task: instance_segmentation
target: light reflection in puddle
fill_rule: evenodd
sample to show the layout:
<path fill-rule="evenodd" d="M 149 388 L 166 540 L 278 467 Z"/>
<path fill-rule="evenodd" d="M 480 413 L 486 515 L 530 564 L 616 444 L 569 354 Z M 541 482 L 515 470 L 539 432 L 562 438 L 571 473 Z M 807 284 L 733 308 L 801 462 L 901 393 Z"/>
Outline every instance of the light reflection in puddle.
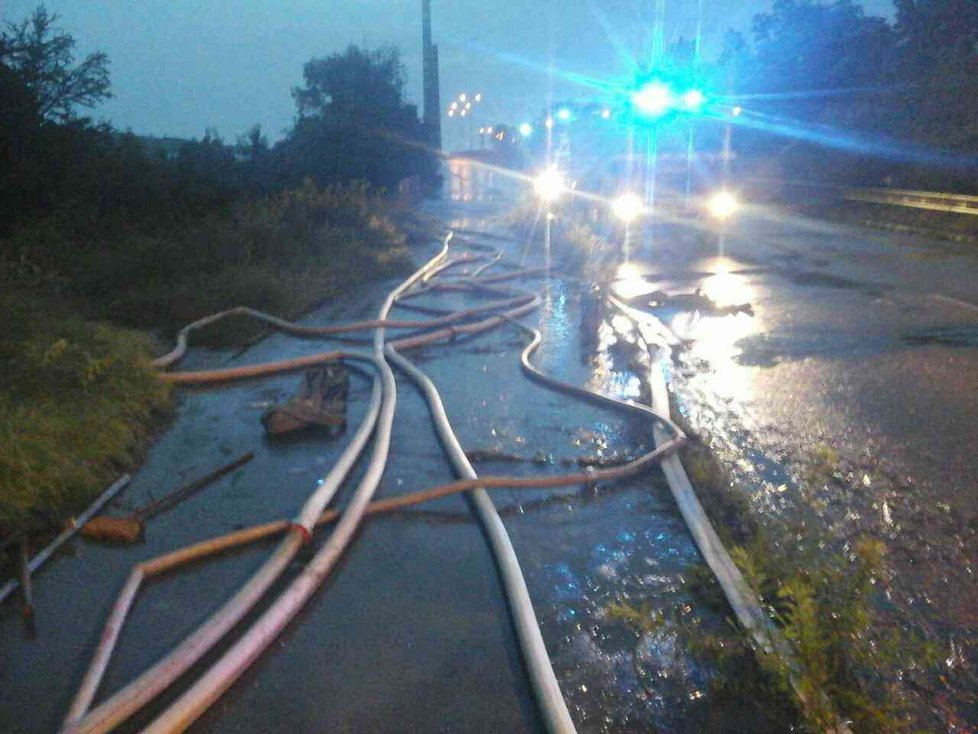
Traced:
<path fill-rule="evenodd" d="M 785 502 L 787 475 L 776 463 L 756 452 L 723 449 L 741 445 L 744 435 L 754 429 L 750 407 L 755 395 L 755 378 L 760 368 L 741 363 L 743 339 L 764 331 L 764 319 L 757 306 L 758 292 L 745 270 L 744 264 L 730 258 L 715 257 L 690 264 L 690 271 L 704 276 L 677 287 L 655 275 L 648 276 L 649 292 L 662 291 L 672 296 L 650 306 L 655 314 L 685 345 L 674 353 L 675 363 L 668 358 L 659 362 L 667 383 L 679 392 L 678 411 L 698 428 L 707 427 L 717 450 L 728 458 L 741 457 L 735 467 L 736 473 L 757 488 L 752 500 L 761 505 L 780 505 Z M 646 335 L 654 339 L 655 328 L 645 327 Z"/>
<path fill-rule="evenodd" d="M 726 401 L 749 402 L 753 395 L 753 370 L 738 363 L 737 358 L 743 353 L 738 345 L 739 341 L 760 331 L 763 323 L 753 310 L 749 312 L 741 311 L 718 315 L 704 314 L 697 311 L 678 311 L 669 316 L 663 313 L 670 328 L 680 339 L 689 342 L 686 358 L 693 363 L 705 363 L 709 369 L 699 371 L 695 379 L 697 388 L 707 396 L 712 392 L 716 397 Z M 709 264 L 714 274 L 703 281 L 700 291 L 722 310 L 753 304 L 756 294 L 745 276 L 736 272 L 732 261 L 719 258 Z"/>
<path fill-rule="evenodd" d="M 684 329 L 673 323 L 672 328 L 681 338 L 694 340 L 689 349 L 689 358 L 709 364 L 710 369 L 697 377 L 700 389 L 713 392 L 719 398 L 745 403 L 752 398 L 753 378 L 752 368 L 739 365 L 736 360 L 742 353 L 736 342 L 757 331 L 755 320 L 749 314 L 741 314 L 698 318 Z"/>
<path fill-rule="evenodd" d="M 641 268 L 633 263 L 626 262 L 618 267 L 613 285 L 613 290 L 618 297 L 627 300 L 646 294 L 652 293 L 656 288 L 644 277 Z"/>
<path fill-rule="evenodd" d="M 619 341 L 633 343 L 635 338 L 630 336 L 631 322 L 623 316 L 617 315 L 612 318 L 611 324 L 604 322 L 599 326 L 598 333 L 597 348 L 592 360 L 592 371 L 587 384 L 588 389 L 613 395 L 625 399 L 634 399 L 640 396 L 642 384 L 640 377 L 631 370 L 623 369 L 621 365 L 616 364 L 616 358 L 612 353 Z"/>
<path fill-rule="evenodd" d="M 705 295 L 721 307 L 750 303 L 754 296 L 753 290 L 742 275 L 732 273 L 727 270 L 720 270 L 714 275 L 706 279 L 703 284 L 702 289 Z"/>

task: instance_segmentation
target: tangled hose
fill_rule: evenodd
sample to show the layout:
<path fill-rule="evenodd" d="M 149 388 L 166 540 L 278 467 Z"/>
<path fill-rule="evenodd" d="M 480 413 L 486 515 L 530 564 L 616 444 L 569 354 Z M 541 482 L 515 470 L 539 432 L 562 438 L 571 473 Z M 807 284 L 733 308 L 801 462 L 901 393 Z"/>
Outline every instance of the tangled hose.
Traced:
<path fill-rule="evenodd" d="M 250 629 L 177 700 L 150 725 L 149 732 L 183 731 L 237 679 L 285 626 L 327 576 L 365 515 L 389 511 L 459 492 L 471 492 L 499 566 L 525 660 L 545 720 L 552 731 L 575 731 L 551 667 L 516 556 L 485 488 L 536 489 L 611 480 L 635 474 L 676 449 L 685 439 L 676 425 L 646 406 L 601 395 L 555 380 L 536 369 L 529 359 L 543 340 L 538 331 L 522 326 L 533 337 L 521 355 L 521 366 L 529 376 L 553 389 L 648 415 L 673 436 L 667 443 L 622 466 L 547 477 L 476 477 L 453 432 L 436 389 L 426 375 L 396 352 L 403 349 L 456 339 L 459 335 L 479 333 L 509 323 L 539 306 L 540 298 L 488 284 L 538 273 L 539 269 L 514 271 L 487 277 L 480 274 L 501 259 L 498 251 L 470 276 L 445 283 L 430 280 L 435 274 L 455 265 L 477 261 L 479 257 L 465 256 L 446 261 L 451 234 L 439 253 L 388 296 L 376 320 L 322 327 L 301 326 L 249 308 L 230 309 L 194 322 L 180 331 L 175 348 L 156 362 L 160 366 L 172 365 L 186 353 L 190 332 L 230 316 L 250 316 L 296 336 L 331 336 L 375 328 L 373 354 L 335 350 L 290 360 L 220 370 L 162 374 L 163 379 L 183 384 L 205 384 L 277 373 L 337 359 L 366 361 L 375 371 L 370 408 L 350 445 L 293 522 L 276 521 L 208 540 L 135 566 L 110 615 L 103 637 L 66 719 L 64 731 L 107 732 L 158 695 L 207 652 L 263 595 L 319 524 L 340 521 L 316 557 Z M 177 648 L 133 682 L 93 710 L 89 710 L 129 610 L 143 581 L 195 560 L 282 533 L 288 533 L 272 556 L 240 591 Z M 462 480 L 427 490 L 370 503 L 386 462 L 397 392 L 385 355 L 417 382 L 426 396 L 440 436 Z M 433 290 L 470 290 L 509 297 L 474 308 L 444 313 L 427 321 L 391 321 L 388 314 L 397 300 Z M 377 437 L 369 467 L 350 503 L 344 509 L 324 511 L 376 427 Z M 385 328 L 414 328 L 428 331 L 385 343 Z"/>
<path fill-rule="evenodd" d="M 148 703 L 183 674 L 234 627 L 282 574 L 303 544 L 310 539 L 314 522 L 346 478 L 381 418 L 392 423 L 396 390 L 392 374 L 383 356 L 384 329 L 377 328 L 373 355 L 339 352 L 335 358 L 343 357 L 369 361 L 376 371 L 368 413 L 352 440 L 317 490 L 307 502 L 274 553 L 237 593 L 170 653 L 128 685 L 93 710 L 88 712 L 119 631 L 108 626 L 62 729 L 66 732 L 108 732 Z M 355 494 L 355 501 L 367 505 L 385 466 L 390 426 L 382 422 L 378 442 L 365 475 Z M 380 311 L 379 320 L 385 320 L 396 296 L 445 259 L 451 238 L 449 234 L 438 253 L 389 295 Z M 111 622 L 125 616 L 133 598 L 125 592 L 138 588 L 137 580 L 131 578 L 110 617 Z M 350 524 L 341 523 L 335 534 L 340 538 L 339 551 L 345 548 L 359 521 L 357 505 L 353 505 Z"/>

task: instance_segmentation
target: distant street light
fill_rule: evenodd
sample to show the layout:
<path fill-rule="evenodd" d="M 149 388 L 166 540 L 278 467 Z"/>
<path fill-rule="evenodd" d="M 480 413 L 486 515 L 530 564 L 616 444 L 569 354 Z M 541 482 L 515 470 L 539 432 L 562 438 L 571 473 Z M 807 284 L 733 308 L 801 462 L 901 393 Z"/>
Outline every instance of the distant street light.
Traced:
<path fill-rule="evenodd" d="M 450 104 L 449 117 L 454 117 L 456 112 L 459 118 L 468 118 L 461 124 L 460 131 L 462 136 L 469 138 L 471 147 L 475 148 L 477 128 L 475 126 L 476 107 L 484 100 L 481 92 L 472 93 L 468 92 L 461 92 Z M 486 130 L 478 130 L 480 136 L 485 134 Z M 480 137 L 480 146 L 484 143 Z"/>
<path fill-rule="evenodd" d="M 566 191 L 566 183 L 562 175 L 555 165 L 550 165 L 533 180 L 534 191 L 546 208 L 544 235 L 544 251 L 546 276 L 549 283 L 550 273 L 550 258 L 552 231 L 552 226 L 555 216 L 549 207 Z"/>
<path fill-rule="evenodd" d="M 533 129 L 532 125 L 528 123 L 522 123 L 519 127 L 520 134 L 524 137 L 528 137 L 532 135 Z"/>

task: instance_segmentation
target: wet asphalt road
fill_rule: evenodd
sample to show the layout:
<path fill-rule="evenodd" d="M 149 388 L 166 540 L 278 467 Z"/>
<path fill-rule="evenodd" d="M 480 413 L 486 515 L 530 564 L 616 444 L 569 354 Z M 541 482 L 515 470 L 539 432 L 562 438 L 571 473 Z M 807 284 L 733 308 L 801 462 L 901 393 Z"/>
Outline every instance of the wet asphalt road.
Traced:
<path fill-rule="evenodd" d="M 367 522 L 336 572 L 259 662 L 192 728 L 198 732 L 444 731 L 537 731 L 539 724 L 491 556 L 464 499 L 453 496 L 413 512 Z M 656 472 L 594 492 L 496 493 L 496 500 L 519 555 L 557 674 L 581 731 L 695 731 L 711 718 L 725 719 L 736 731 L 740 722 L 757 720 L 749 701 L 712 710 L 706 705 L 704 668 L 682 648 L 669 624 L 642 639 L 608 614 L 608 605 L 633 599 L 661 612 L 675 610 L 712 629 L 726 629 L 722 615 L 695 612 L 683 575 L 699 558 Z M 12 604 L 0 611 L 0 731 L 54 732 L 79 683 L 112 602 L 133 564 L 173 549 L 250 524 L 293 515 L 348 440 L 311 437 L 284 443 L 266 441 L 259 420 L 264 407 L 293 393 L 301 376 L 284 375 L 181 393 L 174 422 L 156 443 L 115 512 L 119 514 L 245 450 L 256 449 L 255 461 L 151 522 L 144 545 L 108 548 L 79 539 L 37 577 L 37 638 L 26 638 Z M 485 452 L 476 470 L 493 474 L 563 473 L 581 456 L 602 459 L 627 457 L 652 440 L 648 425 L 544 390 L 521 375 L 517 358 L 524 340 L 515 329 L 501 329 L 484 336 L 411 354 L 441 389 L 449 413 L 465 449 Z M 117 690 L 188 634 L 245 581 L 272 546 L 269 542 L 192 567 L 144 586 L 126 625 L 98 698 Z M 537 362 L 569 382 L 634 395 L 634 381 L 585 349 L 580 334 L 580 287 L 556 277 L 543 292 L 546 306 L 526 320 L 542 329 L 546 340 Z M 423 403 L 409 382 L 401 379 L 391 458 L 377 497 L 433 486 L 451 478 Z M 323 344 L 274 334 L 242 353 L 194 349 L 182 369 L 253 363 L 320 351 Z M 507 232 L 494 218 L 506 205 L 481 201 L 479 191 L 431 207 L 447 225 Z M 325 305 L 304 320 L 307 324 L 370 318 L 394 283 L 381 283 Z M 348 419 L 354 425 L 366 408 L 368 384 L 354 376 Z M 512 264 L 535 264 L 521 241 L 498 241 Z M 432 297 L 432 305 L 455 308 L 471 302 L 459 294 Z M 420 263 L 436 250 L 435 243 L 416 254 Z M 123 730 L 135 730 L 150 719 L 137 717 Z M 286 576 L 294 576 L 308 556 L 302 555 Z"/>
<path fill-rule="evenodd" d="M 660 313 L 677 333 L 697 340 L 678 354 L 669 375 L 680 407 L 753 491 L 755 507 L 774 521 L 795 511 L 796 499 L 784 481 L 813 445 L 837 447 L 841 480 L 825 487 L 818 517 L 840 538 L 868 528 L 889 540 L 895 603 L 961 657 L 951 656 L 947 710 L 971 719 L 966 658 L 974 659 L 974 510 L 978 317 L 978 261 L 952 246 L 811 222 L 747 216 L 730 228 L 721 260 L 716 240 L 687 226 L 664 227 L 636 257 L 630 279 L 677 293 L 701 286 L 719 301 L 750 302 L 753 312 L 709 318 L 686 312 Z M 336 573 L 270 650 L 192 730 L 201 732 L 440 731 L 535 731 L 539 726 L 489 552 L 463 498 L 449 498 L 415 513 L 369 521 Z M 684 582 L 698 556 L 656 471 L 601 492 L 494 494 L 521 560 L 557 674 L 581 731 L 782 731 L 776 721 L 763 723 L 751 702 L 716 704 L 703 695 L 710 672 L 684 648 L 671 625 L 639 638 L 607 614 L 610 603 L 649 602 L 653 611 L 688 614 L 708 629 L 723 629 L 724 619 L 698 609 Z M 131 507 L 249 448 L 259 452 L 250 465 L 151 523 L 145 545 L 108 549 L 79 540 L 38 577 L 38 638 L 26 639 L 11 605 L 0 610 L 0 731 L 54 732 L 78 683 L 115 594 L 133 563 L 237 527 L 293 514 L 346 440 L 267 443 L 258 420 L 264 406 L 293 392 L 299 376 L 283 376 L 183 394 L 174 423 L 153 449 L 124 498 Z M 482 473 L 558 473 L 580 456 L 617 457 L 631 454 L 649 438 L 646 425 L 547 392 L 519 375 L 519 334 L 501 330 L 451 348 L 432 348 L 413 355 L 440 388 L 463 446 L 500 455 L 476 464 Z M 149 584 L 136 604 L 102 690 L 113 692 L 182 639 L 245 580 L 271 546 L 264 544 Z M 542 311 L 526 320 L 544 330 L 541 366 L 570 381 L 626 395 L 634 394 L 634 381 L 580 343 L 581 288 L 555 277 Z M 378 497 L 433 485 L 450 477 L 420 397 L 401 380 L 391 461 Z M 485 200 L 482 188 L 452 187 L 449 201 L 431 208 L 446 224 L 505 233 L 496 217 L 505 205 Z M 319 351 L 321 344 L 274 335 L 242 353 L 194 350 L 184 368 L 250 363 Z M 306 323 L 322 323 L 371 317 L 392 283 L 380 283 L 309 314 Z M 366 406 L 367 382 L 355 377 L 348 417 L 355 424 Z M 510 261 L 528 263 L 523 242 L 502 242 Z M 438 306 L 466 303 L 455 295 Z"/>
<path fill-rule="evenodd" d="M 755 510 L 769 518 L 815 518 L 828 539 L 838 546 L 864 532 L 885 540 L 888 550 L 887 563 L 892 573 L 885 592 L 897 608 L 896 621 L 924 632 L 939 647 L 944 680 L 921 694 L 919 704 L 936 712 L 934 721 L 978 724 L 978 569 L 978 248 L 756 210 L 730 224 L 722 241 L 718 232 L 699 233 L 687 226 L 661 226 L 652 245 L 637 255 L 634 271 L 645 274 L 650 289 L 688 293 L 698 287 L 725 305 L 749 303 L 752 311 L 713 317 L 658 309 L 679 335 L 697 340 L 679 353 L 671 386 L 694 427 L 709 439 L 735 474 L 751 491 Z M 814 456 L 827 457 L 833 468 L 802 497 L 798 489 Z"/>

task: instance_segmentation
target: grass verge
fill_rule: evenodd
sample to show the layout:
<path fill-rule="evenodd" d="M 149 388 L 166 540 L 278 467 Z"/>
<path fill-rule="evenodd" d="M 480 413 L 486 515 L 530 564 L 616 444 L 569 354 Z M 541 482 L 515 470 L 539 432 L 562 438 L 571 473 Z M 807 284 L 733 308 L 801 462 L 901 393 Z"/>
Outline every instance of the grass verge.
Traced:
<path fill-rule="evenodd" d="M 21 293 L 5 293 L 0 299 L 0 319 L 11 327 L 0 339 L 0 372 L 3 378 L 0 393 L 0 534 L 49 530 L 60 525 L 63 519 L 78 511 L 107 484 L 136 463 L 153 432 L 168 413 L 168 389 L 157 380 L 148 363 L 151 342 L 143 333 L 89 321 L 67 313 L 52 313 L 50 304 Z"/>
<path fill-rule="evenodd" d="M 885 546 L 873 537 L 860 537 L 844 543 L 837 552 L 814 529 L 802 523 L 786 523 L 776 527 L 758 522 L 751 514 L 744 489 L 734 485 L 727 472 L 704 444 L 694 440 L 684 451 L 683 460 L 703 504 L 738 567 L 758 594 L 796 653 L 799 669 L 795 674 L 798 686 L 812 704 L 800 715 L 811 732 L 827 731 L 836 724 L 838 714 L 850 722 L 854 732 L 900 732 L 913 730 L 899 687 L 907 675 L 937 663 L 937 649 L 908 631 L 884 624 L 878 611 L 885 602 L 878 583 L 882 577 Z M 691 644 L 714 661 L 720 673 L 716 684 L 724 693 L 751 696 L 792 695 L 790 679 L 793 673 L 783 661 L 772 656 L 760 656 L 757 676 L 744 676 L 746 657 L 754 655 L 745 637 L 733 641 L 692 635 Z M 725 605 L 715 582 L 705 565 L 691 575 L 692 590 L 709 604 Z M 812 465 L 820 469 L 830 449 L 820 447 L 813 455 Z"/>

